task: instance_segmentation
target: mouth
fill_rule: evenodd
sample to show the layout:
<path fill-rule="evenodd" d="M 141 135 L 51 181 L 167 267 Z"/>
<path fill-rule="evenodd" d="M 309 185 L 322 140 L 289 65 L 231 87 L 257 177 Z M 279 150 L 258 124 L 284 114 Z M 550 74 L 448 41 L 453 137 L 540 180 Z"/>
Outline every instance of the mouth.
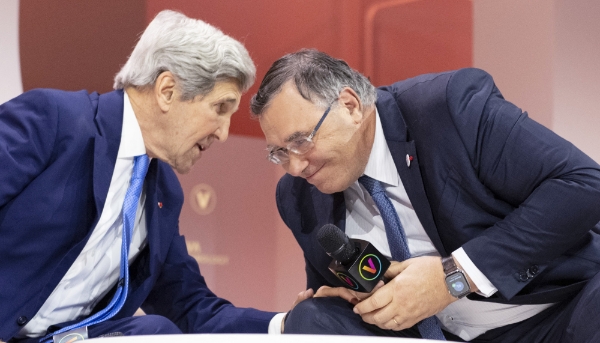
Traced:
<path fill-rule="evenodd" d="M 308 176 L 305 177 L 306 180 L 310 182 L 311 181 L 313 180 L 315 175 L 321 170 L 323 166 L 320 167 Z"/>
<path fill-rule="evenodd" d="M 200 142 L 196 144 L 201 152 L 205 151 L 210 147 L 213 142 L 213 139 L 210 135 L 209 137 L 202 139 L 201 142 Z"/>

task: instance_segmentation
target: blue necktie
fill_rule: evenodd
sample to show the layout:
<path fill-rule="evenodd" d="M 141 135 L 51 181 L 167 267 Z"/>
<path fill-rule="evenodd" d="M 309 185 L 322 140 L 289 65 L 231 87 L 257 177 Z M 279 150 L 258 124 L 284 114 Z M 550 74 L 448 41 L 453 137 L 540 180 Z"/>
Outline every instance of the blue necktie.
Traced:
<path fill-rule="evenodd" d="M 111 318 L 120 311 L 126 300 L 129 281 L 128 258 L 128 253 L 131 242 L 131 238 L 135 224 L 136 213 L 141 192 L 149 164 L 149 159 L 147 155 L 142 155 L 134 157 L 133 173 L 124 200 L 122 214 L 123 221 L 120 272 L 117 288 L 112 300 L 104 309 L 78 323 L 63 328 L 41 338 L 39 342 L 46 342 L 52 339 L 52 336 L 86 326 L 98 324 Z"/>
<path fill-rule="evenodd" d="M 396 211 L 387 195 L 385 193 L 385 189 L 380 182 L 368 176 L 364 175 L 357 180 L 366 188 L 378 208 L 384 223 L 387 238 L 393 260 L 399 261 L 403 261 L 411 257 L 403 227 Z M 432 316 L 421 321 L 418 325 L 418 330 L 423 338 L 441 340 L 446 340 L 440 328 L 436 317 Z"/>

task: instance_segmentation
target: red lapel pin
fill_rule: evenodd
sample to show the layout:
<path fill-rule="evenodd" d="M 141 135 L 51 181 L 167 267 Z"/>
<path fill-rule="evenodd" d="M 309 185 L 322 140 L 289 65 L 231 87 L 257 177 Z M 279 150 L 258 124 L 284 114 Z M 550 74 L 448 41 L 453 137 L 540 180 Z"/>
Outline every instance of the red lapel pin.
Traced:
<path fill-rule="evenodd" d="M 161 208 L 163 207 L 163 203 L 162 202 L 158 202 L 158 207 Z"/>

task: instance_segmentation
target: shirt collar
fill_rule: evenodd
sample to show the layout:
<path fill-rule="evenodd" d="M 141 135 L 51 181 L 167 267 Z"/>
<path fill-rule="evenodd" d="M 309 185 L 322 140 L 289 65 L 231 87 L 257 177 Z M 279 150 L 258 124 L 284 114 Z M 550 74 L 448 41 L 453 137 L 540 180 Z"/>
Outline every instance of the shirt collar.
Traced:
<path fill-rule="evenodd" d="M 128 158 L 146 154 L 146 150 L 143 139 L 142 132 L 130 102 L 127 92 L 124 92 L 123 124 L 122 129 L 121 140 L 117 157 L 120 158 Z"/>
<path fill-rule="evenodd" d="M 378 111 L 376 110 L 376 126 L 374 142 L 371 151 L 368 162 L 365 169 L 364 174 L 383 183 L 394 186 L 399 186 L 400 182 L 398 173 L 386 140 L 384 134 Z"/>

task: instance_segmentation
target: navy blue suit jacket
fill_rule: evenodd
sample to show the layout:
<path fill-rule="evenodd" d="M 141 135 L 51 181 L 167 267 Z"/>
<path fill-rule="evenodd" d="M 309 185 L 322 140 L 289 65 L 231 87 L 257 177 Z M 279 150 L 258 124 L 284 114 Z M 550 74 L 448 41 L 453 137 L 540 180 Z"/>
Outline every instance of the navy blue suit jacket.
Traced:
<path fill-rule="evenodd" d="M 600 166 L 571 144 L 531 119 L 517 107 L 504 100 L 489 74 L 477 69 L 464 69 L 458 71 L 424 75 L 378 89 L 376 104 L 381 120 L 385 137 L 401 179 L 418 217 L 437 250 L 444 257 L 462 246 L 474 263 L 500 291 L 488 301 L 523 304 L 556 302 L 573 295 L 600 269 Z M 318 244 L 316 234 L 324 224 L 331 223 L 345 229 L 345 207 L 343 193 L 328 195 L 322 193 L 304 180 L 287 174 L 279 182 L 276 195 L 279 212 L 304 251 L 308 286 L 316 290 L 321 285 L 341 285 L 340 281 L 327 269 L 330 259 Z M 406 162 L 406 155 L 414 156 L 409 167 Z M 476 295 L 469 295 L 471 299 L 484 300 Z"/>
<path fill-rule="evenodd" d="M 50 90 L 35 90 L 26 93 L 0 106 L 0 276 L 0 340 L 6 341 L 15 335 L 25 323 L 35 315 L 84 247 L 101 214 L 114 168 L 120 142 L 123 113 L 123 91 L 104 94 Z M 131 280 L 126 303 L 115 319 L 130 316 L 140 307 L 147 313 L 166 316 L 186 332 L 267 332 L 268 324 L 274 314 L 250 309 L 236 308 L 227 301 L 216 296 L 209 290 L 194 259 L 188 255 L 184 239 L 178 232 L 178 219 L 183 201 L 183 193 L 177 178 L 169 165 L 153 158 L 145 182 L 148 244 L 130 268 Z M 99 309 L 108 301 L 104 301 L 95 308 Z"/>

